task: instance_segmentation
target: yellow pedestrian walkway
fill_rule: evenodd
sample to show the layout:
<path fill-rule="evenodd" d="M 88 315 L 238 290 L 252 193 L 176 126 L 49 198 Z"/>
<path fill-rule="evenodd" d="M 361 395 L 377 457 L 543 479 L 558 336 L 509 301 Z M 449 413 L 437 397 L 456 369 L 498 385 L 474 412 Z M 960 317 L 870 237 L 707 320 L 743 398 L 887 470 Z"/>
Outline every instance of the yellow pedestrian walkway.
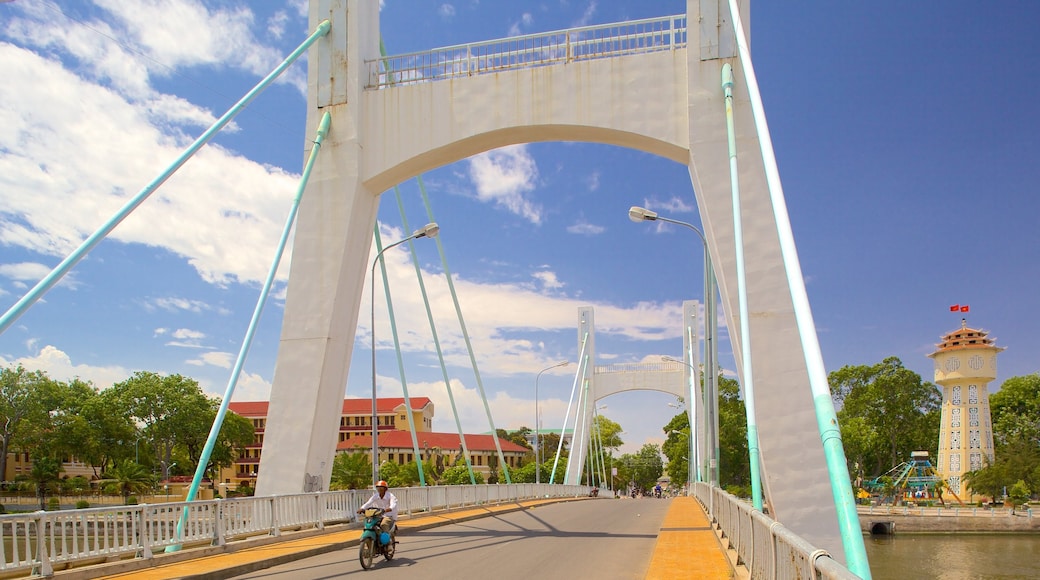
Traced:
<path fill-rule="evenodd" d="M 694 497 L 677 497 L 672 502 L 663 522 L 646 576 L 647 580 L 695 579 L 702 580 L 727 579 L 736 578 L 734 570 L 726 553 L 699 502 Z"/>

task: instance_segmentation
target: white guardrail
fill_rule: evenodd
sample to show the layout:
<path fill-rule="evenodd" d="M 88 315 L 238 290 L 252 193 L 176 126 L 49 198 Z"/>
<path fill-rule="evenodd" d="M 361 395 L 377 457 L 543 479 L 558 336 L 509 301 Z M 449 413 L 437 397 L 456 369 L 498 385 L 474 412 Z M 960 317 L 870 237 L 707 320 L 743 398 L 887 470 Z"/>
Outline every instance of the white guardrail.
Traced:
<path fill-rule="evenodd" d="M 739 563 L 748 569 L 751 578 L 811 578 L 825 580 L 859 580 L 859 576 L 853 573 L 826 552 L 817 548 L 779 523 L 757 510 L 749 503 L 741 500 L 719 488 L 698 482 L 695 486 L 695 495 L 718 525 L 729 544 L 737 553 Z"/>
<path fill-rule="evenodd" d="M 465 76 L 470 76 L 561 63 L 667 50 L 685 47 L 687 39 L 686 14 L 576 28 L 560 31 L 511 37 L 503 39 L 458 45 L 426 51 L 401 54 L 368 61 L 368 88 L 378 88 Z"/>
<path fill-rule="evenodd" d="M 51 576 L 56 566 L 102 559 L 137 557 L 147 559 L 173 545 L 200 546 L 223 546 L 230 540 L 239 540 L 254 536 L 280 536 L 283 530 L 305 528 L 324 529 L 325 525 L 356 522 L 356 510 L 373 494 L 370 489 L 262 497 L 253 497 L 36 512 L 0 516 L 0 572 L 26 571 L 35 576 Z M 395 489 L 401 516 L 543 497 L 577 497 L 589 494 L 588 486 L 536 484 L 449 486 L 419 487 Z M 177 524 L 186 510 L 187 516 L 181 535 L 177 535 Z"/>

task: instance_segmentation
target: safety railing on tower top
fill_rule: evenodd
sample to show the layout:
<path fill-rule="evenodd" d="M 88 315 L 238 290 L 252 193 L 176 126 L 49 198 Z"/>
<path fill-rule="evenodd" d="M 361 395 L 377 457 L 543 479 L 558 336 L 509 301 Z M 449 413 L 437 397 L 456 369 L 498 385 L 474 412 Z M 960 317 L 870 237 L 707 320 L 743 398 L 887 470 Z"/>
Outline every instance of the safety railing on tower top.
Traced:
<path fill-rule="evenodd" d="M 426 51 L 396 55 L 365 62 L 369 68 L 367 88 L 378 88 L 465 76 L 469 76 L 569 62 L 685 48 L 687 39 L 686 17 L 679 15 L 584 27 L 453 46 Z"/>

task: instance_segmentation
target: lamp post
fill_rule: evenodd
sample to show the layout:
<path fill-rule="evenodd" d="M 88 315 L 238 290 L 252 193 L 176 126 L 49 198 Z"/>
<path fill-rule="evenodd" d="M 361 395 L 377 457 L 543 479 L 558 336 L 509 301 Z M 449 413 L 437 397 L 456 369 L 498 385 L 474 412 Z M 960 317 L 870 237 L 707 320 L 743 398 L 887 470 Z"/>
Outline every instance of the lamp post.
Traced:
<path fill-rule="evenodd" d="M 688 228 L 696 233 L 702 242 L 704 253 L 705 330 L 704 363 L 704 373 L 703 387 L 706 393 L 704 406 L 707 441 L 709 472 L 708 479 L 712 485 L 718 486 L 718 465 L 719 449 L 718 432 L 719 428 L 717 407 L 718 403 L 717 334 L 716 295 L 717 291 L 714 271 L 706 238 L 701 230 L 688 223 L 660 216 L 656 212 L 634 205 L 629 211 L 629 217 L 633 222 L 660 221 Z"/>
<path fill-rule="evenodd" d="M 540 484 L 541 451 L 540 438 L 538 385 L 541 374 L 554 368 L 569 365 L 571 361 L 562 361 L 562 362 L 552 365 L 540 371 L 536 374 L 535 391 L 535 430 L 534 442 L 536 462 L 536 484 Z"/>
<path fill-rule="evenodd" d="M 164 480 L 169 481 L 169 473 L 172 468 L 178 464 L 175 461 L 167 465 L 165 461 L 161 461 L 163 472 L 163 476 Z"/>
<path fill-rule="evenodd" d="M 383 253 L 394 247 L 414 239 L 426 237 L 432 238 L 437 236 L 439 232 L 439 227 L 434 221 L 415 231 L 411 235 L 389 245 L 380 250 L 373 261 L 370 280 L 371 286 L 371 314 L 372 380 L 372 460 L 373 467 L 372 476 L 373 487 L 379 479 L 378 434 L 377 398 L 376 381 L 377 374 L 376 363 L 375 311 L 375 269 Z"/>

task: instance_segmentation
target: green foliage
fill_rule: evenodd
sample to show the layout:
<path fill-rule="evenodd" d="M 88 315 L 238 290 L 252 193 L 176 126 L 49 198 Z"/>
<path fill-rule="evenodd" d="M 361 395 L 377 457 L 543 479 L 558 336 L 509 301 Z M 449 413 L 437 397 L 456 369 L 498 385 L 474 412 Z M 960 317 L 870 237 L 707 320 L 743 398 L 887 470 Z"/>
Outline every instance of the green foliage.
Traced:
<path fill-rule="evenodd" d="M 1008 488 L 1008 498 L 1012 504 L 1013 507 L 1019 506 L 1027 503 L 1031 493 L 1030 487 L 1022 480 L 1018 480 L 1017 482 Z"/>
<path fill-rule="evenodd" d="M 903 367 L 902 363 L 897 357 L 890 357 L 875 365 L 846 366 L 829 374 L 828 378 L 833 399 L 839 407 L 838 418 L 850 472 L 857 475 L 882 473 L 905 460 L 914 450 L 928 450 L 936 456 L 941 400 L 941 393 L 933 384 L 923 381 L 919 375 Z"/>
<path fill-rule="evenodd" d="M 666 439 L 662 446 L 662 451 L 668 460 L 666 471 L 673 485 L 680 486 L 686 483 L 689 478 L 689 459 L 690 431 L 688 415 L 684 412 L 676 415 L 664 428 Z"/>
<path fill-rule="evenodd" d="M 1003 495 L 1003 489 L 1021 480 L 1030 489 L 1040 489 L 1040 447 L 1023 432 L 1017 431 L 1013 436 L 1003 432 L 1001 438 L 1006 442 L 995 448 L 995 461 L 989 462 L 981 469 L 964 474 L 964 482 L 976 493 L 989 496 L 995 500 Z"/>
<path fill-rule="evenodd" d="M 85 477 L 79 476 L 66 479 L 61 482 L 61 492 L 66 494 L 75 495 L 80 495 L 90 491 L 90 483 Z"/>
<path fill-rule="evenodd" d="M 621 485 L 632 485 L 645 490 L 653 488 L 664 471 L 660 447 L 653 444 L 645 444 L 637 454 L 625 454 L 619 457 L 613 464 L 618 467 Z"/>
<path fill-rule="evenodd" d="M 76 509 L 85 509 L 90 508 L 90 504 L 89 501 L 85 500 L 78 500 L 75 505 Z"/>
<path fill-rule="evenodd" d="M 441 479 L 440 484 L 445 485 L 470 485 L 471 482 L 467 468 L 465 464 L 451 466 L 445 470 Z M 479 472 L 474 472 L 474 478 L 477 484 L 481 484 L 485 483 L 483 475 Z"/>
<path fill-rule="evenodd" d="M 60 504 L 60 499 L 57 497 L 50 497 L 47 502 L 46 511 L 57 511 L 61 509 Z"/>
<path fill-rule="evenodd" d="M 522 425 L 518 430 L 510 432 L 503 429 L 496 429 L 496 433 L 500 439 L 506 440 L 531 450 L 532 446 L 529 440 L 532 430 Z"/>
<path fill-rule="evenodd" d="M 719 375 L 718 379 L 719 397 L 719 484 L 724 487 L 728 485 L 746 486 L 750 484 L 750 463 L 747 436 L 747 421 L 745 403 L 741 400 L 738 381 Z"/>
<path fill-rule="evenodd" d="M 369 457 L 362 451 L 356 448 L 354 452 L 348 453 L 339 453 L 335 456 L 332 469 L 330 490 L 362 489 L 368 487 L 372 481 L 372 466 Z"/>
<path fill-rule="evenodd" d="M 1040 445 L 1040 372 L 1029 375 L 1010 378 L 1003 383 L 1000 390 L 989 397 L 995 443 L 998 447 L 1013 440 L 1030 441 L 1035 445 Z"/>
<path fill-rule="evenodd" d="M 53 382 L 41 371 L 28 371 L 20 365 L 14 368 L 0 369 L 0 474 L 6 473 L 8 454 L 14 449 L 30 452 L 34 457 L 40 449 L 40 436 L 46 432 L 49 421 L 48 392 L 53 386 Z"/>
<path fill-rule="evenodd" d="M 100 481 L 102 489 L 110 493 L 116 493 L 123 496 L 125 504 L 130 505 L 132 494 L 147 492 L 153 488 L 155 482 L 150 471 L 143 466 L 129 461 L 118 465 L 104 474 L 105 478 Z"/>
<path fill-rule="evenodd" d="M 46 509 L 45 501 L 49 491 L 58 487 L 59 483 L 59 477 L 62 470 L 62 466 L 60 461 L 51 457 L 39 457 L 34 459 L 29 478 L 33 483 L 35 487 L 37 496 L 40 502 L 40 509 Z"/>

